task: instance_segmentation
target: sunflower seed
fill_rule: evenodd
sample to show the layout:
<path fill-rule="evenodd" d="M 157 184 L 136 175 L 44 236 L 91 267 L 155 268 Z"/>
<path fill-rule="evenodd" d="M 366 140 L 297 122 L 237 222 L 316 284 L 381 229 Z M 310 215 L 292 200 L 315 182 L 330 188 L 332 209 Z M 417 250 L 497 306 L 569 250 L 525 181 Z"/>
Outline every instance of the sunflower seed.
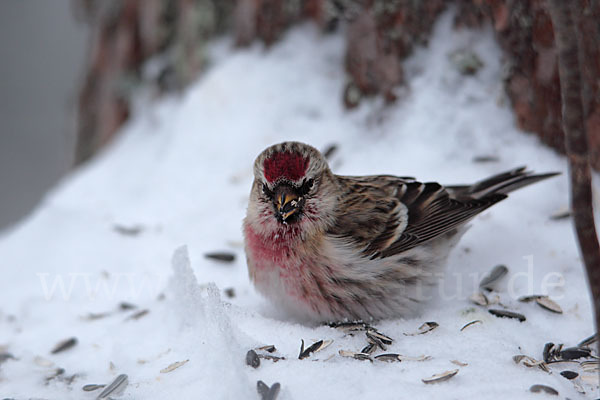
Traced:
<path fill-rule="evenodd" d="M 274 362 L 276 362 L 280 360 L 285 360 L 285 357 L 281 357 L 265 354 L 259 354 L 258 357 L 264 359 L 270 360 Z"/>
<path fill-rule="evenodd" d="M 246 364 L 253 367 L 254 368 L 258 368 L 260 365 L 260 360 L 257 353 L 253 350 L 249 350 L 246 355 Z"/>
<path fill-rule="evenodd" d="M 280 391 L 280 389 L 281 385 L 277 382 L 271 386 L 271 387 L 265 400 L 276 400 L 277 397 Z"/>
<path fill-rule="evenodd" d="M 386 345 L 390 345 L 393 343 L 393 339 L 373 329 L 369 329 L 366 333 L 367 337 L 376 338 Z"/>
<path fill-rule="evenodd" d="M 359 352 L 367 354 L 372 354 L 375 350 L 377 346 L 377 344 L 373 341 L 372 341 Z"/>
<path fill-rule="evenodd" d="M 451 360 L 450 362 L 461 367 L 469 366 L 468 365 L 468 363 L 464 363 L 457 360 Z"/>
<path fill-rule="evenodd" d="M 491 272 L 481 280 L 479 287 L 486 290 L 491 291 L 494 289 L 495 284 L 499 282 L 508 272 L 508 268 L 504 265 L 498 265 L 493 268 Z"/>
<path fill-rule="evenodd" d="M 67 350 L 73 347 L 78 343 L 77 338 L 73 337 L 68 339 L 64 340 L 56 345 L 54 349 L 51 352 L 51 354 L 56 354 Z"/>
<path fill-rule="evenodd" d="M 398 358 L 402 361 L 426 361 L 432 359 L 432 358 L 433 357 L 424 355 L 416 356 L 410 356 L 398 355 Z"/>
<path fill-rule="evenodd" d="M 581 341 L 578 345 L 578 347 L 587 347 L 596 342 L 598 338 L 598 335 L 596 334 L 593 335 Z"/>
<path fill-rule="evenodd" d="M 553 388 L 545 385 L 537 384 L 536 384 L 531 386 L 529 390 L 534 393 L 545 393 L 553 395 L 557 395 L 560 393 Z"/>
<path fill-rule="evenodd" d="M 90 321 L 98 320 L 106 317 L 110 315 L 110 313 L 106 312 L 102 313 L 88 313 L 86 316 L 82 317 L 82 319 Z"/>
<path fill-rule="evenodd" d="M 535 301 L 543 297 L 547 297 L 544 295 L 525 295 L 527 296 L 522 296 L 518 298 L 518 301 L 527 303 L 533 301 Z"/>
<path fill-rule="evenodd" d="M 268 395 L 270 389 L 268 385 L 266 385 L 263 381 L 259 380 L 258 382 L 257 380 L 257 390 L 262 400 L 266 399 Z"/>
<path fill-rule="evenodd" d="M 422 379 L 423 382 L 427 384 L 442 382 L 448 380 L 453 377 L 457 374 L 459 370 L 457 369 L 453 369 L 455 370 L 445 371 L 441 373 L 433 375 L 432 376 L 428 378 Z"/>
<path fill-rule="evenodd" d="M 356 353 L 351 351 L 343 350 L 339 350 L 339 354 L 344 357 L 355 358 L 353 359 L 362 360 L 368 360 L 372 362 L 373 361 L 369 354 L 363 353 Z"/>
<path fill-rule="evenodd" d="M 235 289 L 233 288 L 227 288 L 223 290 L 225 291 L 224 292 L 228 299 L 229 298 L 234 298 L 236 296 Z"/>
<path fill-rule="evenodd" d="M 551 220 L 560 220 L 569 218 L 572 214 L 572 212 L 569 208 L 565 207 L 554 212 L 550 217 Z"/>
<path fill-rule="evenodd" d="M 270 352 L 268 353 L 272 353 L 276 351 L 276 347 L 273 345 L 267 345 L 265 346 L 261 346 L 263 347 L 256 348 L 256 350 Z"/>
<path fill-rule="evenodd" d="M 335 144 L 330 144 L 324 149 L 322 153 L 325 159 L 330 160 L 331 156 L 337 151 L 337 145 Z"/>
<path fill-rule="evenodd" d="M 374 344 L 381 349 L 381 350 L 386 351 L 386 348 L 383 342 L 377 337 L 373 335 L 368 331 L 367 330 L 366 335 L 367 337 L 369 342 Z"/>
<path fill-rule="evenodd" d="M 560 372 L 560 376 L 561 375 L 567 379 L 571 380 L 576 378 L 576 377 L 580 375 L 576 372 L 568 370 L 567 370 Z"/>
<path fill-rule="evenodd" d="M 371 329 L 370 325 L 362 321 L 352 321 L 348 322 L 332 322 L 327 325 L 333 328 L 339 329 L 347 333 L 358 331 L 363 331 L 369 329 Z"/>
<path fill-rule="evenodd" d="M 206 253 L 204 256 L 207 258 L 211 259 L 225 263 L 231 263 L 235 261 L 235 256 L 233 253 L 227 252 L 212 252 L 210 253 Z"/>
<path fill-rule="evenodd" d="M 470 300 L 475 304 L 482 306 L 486 306 L 490 303 L 484 293 L 479 292 L 470 296 Z"/>
<path fill-rule="evenodd" d="M 161 373 L 167 373 L 171 372 L 176 369 L 184 365 L 188 362 L 189 362 L 189 359 L 187 359 L 183 361 L 178 361 L 171 364 L 165 368 L 161 369 L 160 372 Z"/>
<path fill-rule="evenodd" d="M 555 302 L 548 297 L 544 296 L 537 299 L 536 298 L 536 303 L 543 308 L 547 310 L 555 313 L 562 314 L 563 312 L 560 306 Z"/>
<path fill-rule="evenodd" d="M 126 318 L 126 322 L 128 320 L 138 320 L 140 319 L 149 313 L 149 310 L 147 309 L 143 309 L 133 314 Z"/>
<path fill-rule="evenodd" d="M 488 309 L 489 313 L 495 316 L 503 318 L 508 318 L 517 319 L 521 322 L 525 321 L 526 317 L 522 314 L 505 310 L 495 309 Z"/>
<path fill-rule="evenodd" d="M 307 347 L 309 348 L 304 349 L 304 342 L 302 341 L 301 351 L 298 358 L 303 359 L 307 357 L 312 353 L 317 352 L 325 348 L 331 344 L 332 342 L 331 340 L 323 341 L 324 340 L 320 340 Z"/>
<path fill-rule="evenodd" d="M 527 367 L 531 368 L 536 367 L 538 367 L 546 372 L 551 372 L 548 368 L 546 363 L 542 360 L 537 360 L 533 358 L 526 355 L 516 355 L 514 356 L 513 357 L 513 361 L 517 364 L 522 364 Z"/>
<path fill-rule="evenodd" d="M 116 224 L 114 225 L 113 226 L 113 230 L 118 233 L 125 236 L 136 236 L 140 234 L 143 230 L 143 226 L 139 225 L 127 226 Z"/>
<path fill-rule="evenodd" d="M 543 351 L 543 359 L 546 363 L 550 362 L 554 357 L 555 359 L 555 352 L 553 351 L 554 345 L 554 343 L 550 342 L 549 342 L 545 344 Z"/>
<path fill-rule="evenodd" d="M 480 320 L 476 320 L 472 321 L 464 325 L 460 330 L 461 332 L 468 327 L 478 323 L 482 323 L 482 321 Z"/>
<path fill-rule="evenodd" d="M 125 374 L 121 374 L 114 379 L 99 395 L 97 398 L 98 400 L 107 398 L 111 395 L 115 396 L 120 394 L 124 391 L 128 384 L 128 376 Z"/>
<path fill-rule="evenodd" d="M 388 362 L 399 362 L 402 360 L 399 358 L 399 354 L 391 353 L 385 353 L 387 354 L 382 354 L 374 357 L 375 360 L 383 361 Z"/>
<path fill-rule="evenodd" d="M 499 158 L 497 156 L 487 155 L 479 155 L 481 156 L 477 156 L 473 157 L 472 162 L 477 163 L 499 162 Z"/>
<path fill-rule="evenodd" d="M 570 347 L 560 351 L 558 354 L 558 357 L 563 360 L 573 360 L 581 358 L 589 357 L 591 354 L 591 350 L 587 348 Z"/>
<path fill-rule="evenodd" d="M 137 308 L 137 306 L 133 304 L 126 302 L 121 302 L 119 305 L 119 309 L 122 311 L 126 311 L 131 310 Z"/>
<path fill-rule="evenodd" d="M 97 390 L 105 387 L 107 385 L 103 384 L 87 384 L 82 387 L 82 390 L 88 392 Z"/>

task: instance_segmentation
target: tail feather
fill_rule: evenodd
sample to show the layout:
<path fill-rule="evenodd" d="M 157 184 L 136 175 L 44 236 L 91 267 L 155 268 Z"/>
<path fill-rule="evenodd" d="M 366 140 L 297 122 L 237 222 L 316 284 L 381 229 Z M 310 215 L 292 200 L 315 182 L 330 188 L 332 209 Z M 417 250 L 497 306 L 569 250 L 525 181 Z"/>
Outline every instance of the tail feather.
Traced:
<path fill-rule="evenodd" d="M 531 171 L 527 171 L 525 167 L 520 167 L 509 171 L 492 176 L 469 186 L 452 186 L 447 188 L 458 198 L 467 197 L 474 199 L 481 199 L 493 194 L 506 194 L 523 187 L 534 183 L 560 174 L 560 172 L 556 172 L 540 174 L 535 174 Z"/>

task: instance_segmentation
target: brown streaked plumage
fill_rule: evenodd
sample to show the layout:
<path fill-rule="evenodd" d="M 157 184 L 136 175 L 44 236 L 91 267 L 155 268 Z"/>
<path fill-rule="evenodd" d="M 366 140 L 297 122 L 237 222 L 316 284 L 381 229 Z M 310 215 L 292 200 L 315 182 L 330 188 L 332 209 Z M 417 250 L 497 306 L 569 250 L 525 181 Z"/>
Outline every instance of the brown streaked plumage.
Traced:
<path fill-rule="evenodd" d="M 258 290 L 277 304 L 301 318 L 316 321 L 327 321 L 347 319 L 376 319 L 411 315 L 428 296 L 427 292 L 436 284 L 449 252 L 458 241 L 467 222 L 484 210 L 507 197 L 510 191 L 555 175 L 554 173 L 535 175 L 521 167 L 470 185 L 445 187 L 437 183 L 421 183 L 412 178 L 387 175 L 369 176 L 338 176 L 331 172 L 324 157 L 311 146 L 296 142 L 285 142 L 268 148 L 259 155 L 254 164 L 254 180 L 244 226 L 245 243 L 250 276 Z"/>

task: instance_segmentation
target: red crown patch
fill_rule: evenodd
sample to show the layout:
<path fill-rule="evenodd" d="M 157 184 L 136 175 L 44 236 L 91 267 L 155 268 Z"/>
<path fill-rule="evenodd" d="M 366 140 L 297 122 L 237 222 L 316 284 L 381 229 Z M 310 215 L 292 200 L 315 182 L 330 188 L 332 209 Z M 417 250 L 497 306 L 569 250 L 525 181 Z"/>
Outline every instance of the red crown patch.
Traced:
<path fill-rule="evenodd" d="M 271 183 L 283 178 L 293 181 L 297 181 L 305 175 L 309 162 L 308 157 L 304 157 L 298 153 L 286 152 L 278 152 L 280 153 L 275 153 L 269 158 L 265 160 L 263 165 L 264 175 L 267 181 Z"/>

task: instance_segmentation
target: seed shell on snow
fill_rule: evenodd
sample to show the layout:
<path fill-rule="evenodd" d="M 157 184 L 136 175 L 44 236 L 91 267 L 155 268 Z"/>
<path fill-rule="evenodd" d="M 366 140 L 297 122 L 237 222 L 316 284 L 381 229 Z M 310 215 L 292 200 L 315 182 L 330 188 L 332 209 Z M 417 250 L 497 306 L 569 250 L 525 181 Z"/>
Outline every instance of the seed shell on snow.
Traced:
<path fill-rule="evenodd" d="M 285 357 L 273 356 L 275 355 L 267 354 L 258 354 L 258 357 L 264 359 L 270 360 L 274 362 L 276 362 L 281 360 L 285 360 Z"/>
<path fill-rule="evenodd" d="M 489 305 L 489 301 L 485 294 L 479 292 L 470 296 L 470 300 L 475 304 L 481 306 L 485 306 Z"/>
<path fill-rule="evenodd" d="M 580 363 L 580 365 L 584 371 L 589 372 L 596 372 L 600 371 L 600 361 L 596 360 L 592 360 L 594 361 L 585 361 Z"/>
<path fill-rule="evenodd" d="M 235 254 L 228 252 L 210 252 L 212 253 L 207 253 L 205 254 L 205 258 L 213 259 L 214 260 L 225 263 L 231 263 L 235 261 Z"/>
<path fill-rule="evenodd" d="M 276 351 L 276 347 L 273 345 L 267 345 L 265 346 L 264 346 L 256 348 L 256 350 L 263 351 L 265 351 L 269 353 L 272 353 Z"/>
<path fill-rule="evenodd" d="M 461 367 L 469 366 L 468 365 L 468 363 L 464 363 L 460 361 L 456 360 L 451 360 L 450 362 Z"/>
<path fill-rule="evenodd" d="M 547 310 L 558 314 L 562 314 L 563 312 L 560 306 L 555 302 L 548 297 L 544 296 L 537 299 L 536 298 L 536 303 L 543 308 Z"/>
<path fill-rule="evenodd" d="M 320 340 L 307 347 L 309 348 L 304 349 L 304 341 L 302 341 L 301 350 L 299 355 L 299 359 L 303 359 L 309 356 L 310 356 L 311 353 L 315 353 L 324 349 L 334 342 L 331 340 Z"/>
<path fill-rule="evenodd" d="M 67 350 L 75 346 L 78 342 L 77 338 L 73 337 L 72 336 L 71 338 L 64 340 L 57 344 L 53 350 L 52 349 L 51 354 L 56 354 Z"/>
<path fill-rule="evenodd" d="M 482 279 L 479 286 L 481 289 L 485 289 L 490 291 L 494 289 L 495 284 L 497 284 L 504 276 L 508 274 L 508 268 L 504 265 L 498 265 L 493 268 L 491 272 Z"/>
<path fill-rule="evenodd" d="M 563 360 L 574 360 L 576 359 L 590 357 L 591 353 L 591 350 L 587 348 L 572 347 L 570 348 L 563 349 L 558 353 L 558 357 Z"/>
<path fill-rule="evenodd" d="M 531 368 L 536 367 L 538 367 L 546 372 L 550 372 L 547 365 L 545 361 L 541 360 L 537 360 L 533 358 L 526 355 L 517 355 L 513 356 L 513 361 L 517 364 L 522 364 L 527 367 Z"/>
<path fill-rule="evenodd" d="M 432 359 L 432 357 L 430 356 L 425 355 L 415 356 L 410 356 L 398 355 L 399 360 L 402 361 L 426 361 Z"/>
<path fill-rule="evenodd" d="M 138 311 L 126 318 L 126 322 L 128 320 L 139 320 L 150 312 L 148 309 L 145 309 Z"/>
<path fill-rule="evenodd" d="M 276 400 L 280 390 L 281 385 L 277 382 L 270 387 L 262 381 L 260 379 L 257 383 L 257 391 L 261 397 L 261 400 Z"/>
<path fill-rule="evenodd" d="M 399 354 L 392 353 L 388 353 L 386 354 L 382 354 L 374 357 L 375 360 L 389 362 L 399 362 L 402 360 L 399 358 Z"/>
<path fill-rule="evenodd" d="M 128 384 L 128 376 L 125 374 L 121 374 L 115 378 L 112 383 L 107 386 L 98 396 L 97 399 L 103 399 L 107 398 L 111 395 L 116 396 L 120 394 L 124 391 Z"/>
<path fill-rule="evenodd" d="M 347 322 L 332 322 L 328 324 L 328 326 L 337 329 L 341 330 L 347 333 L 350 333 L 356 331 L 364 331 L 368 329 L 371 329 L 370 325 L 362 321 L 351 321 Z"/>
<path fill-rule="evenodd" d="M 386 345 L 390 345 L 393 343 L 393 339 L 373 329 L 369 329 L 366 333 L 367 337 L 376 338 Z"/>
<path fill-rule="evenodd" d="M 545 385 L 537 384 L 536 384 L 531 386 L 529 390 L 534 393 L 545 393 L 553 395 L 558 395 L 559 393 L 558 391 L 551 387 Z"/>
<path fill-rule="evenodd" d="M 524 322 L 527 318 L 522 314 L 510 311 L 498 309 L 488 309 L 489 313 L 493 315 L 498 317 L 505 318 L 518 319 L 520 322 Z"/>
<path fill-rule="evenodd" d="M 260 358 L 259 358 L 257 353 L 253 350 L 249 350 L 246 355 L 246 364 L 253 367 L 254 368 L 258 368 L 260 365 Z"/>
<path fill-rule="evenodd" d="M 599 335 L 595 334 L 581 341 L 578 345 L 578 347 L 587 347 L 596 342 L 598 338 L 598 336 Z"/>
<path fill-rule="evenodd" d="M 95 391 L 105 387 L 107 386 L 104 384 L 87 384 L 82 387 L 82 390 L 88 392 Z"/>
<path fill-rule="evenodd" d="M 565 370 L 561 372 L 560 371 L 560 375 L 570 380 L 575 379 L 575 378 L 580 375 L 576 372 L 568 370 Z"/>
<path fill-rule="evenodd" d="M 366 331 L 366 335 L 369 342 L 374 344 L 381 349 L 381 350 L 386 351 L 386 347 L 382 341 L 378 338 L 374 336 L 370 335 L 370 333 Z"/>
<path fill-rule="evenodd" d="M 361 350 L 361 353 L 370 354 L 372 354 L 375 350 L 377 348 L 377 344 L 375 342 L 371 341 L 371 342 Z"/>
<path fill-rule="evenodd" d="M 469 327 L 478 323 L 482 323 L 482 321 L 480 320 L 473 320 L 464 325 L 460 330 L 461 332 L 465 329 Z"/>
<path fill-rule="evenodd" d="M 339 350 L 339 354 L 344 357 L 355 358 L 353 359 L 362 360 L 368 360 L 372 362 L 373 360 L 370 356 L 370 354 L 362 353 L 358 353 L 350 351 L 344 350 Z"/>
<path fill-rule="evenodd" d="M 176 369 L 184 365 L 188 362 L 189 362 L 189 359 L 185 359 L 187 360 L 179 361 L 175 362 L 171 364 L 165 368 L 160 370 L 160 373 L 167 373 L 171 372 Z"/>
<path fill-rule="evenodd" d="M 422 324 L 415 333 L 408 333 L 410 334 L 405 333 L 404 335 L 409 336 L 413 336 L 421 334 L 424 334 L 433 330 L 439 326 L 440 325 L 436 322 L 430 321 Z"/>
<path fill-rule="evenodd" d="M 457 374 L 459 370 L 458 369 L 454 369 L 454 370 L 445 371 L 441 373 L 433 375 L 431 377 L 423 379 L 422 380 L 424 383 L 429 384 L 441 382 L 449 380 Z"/>

